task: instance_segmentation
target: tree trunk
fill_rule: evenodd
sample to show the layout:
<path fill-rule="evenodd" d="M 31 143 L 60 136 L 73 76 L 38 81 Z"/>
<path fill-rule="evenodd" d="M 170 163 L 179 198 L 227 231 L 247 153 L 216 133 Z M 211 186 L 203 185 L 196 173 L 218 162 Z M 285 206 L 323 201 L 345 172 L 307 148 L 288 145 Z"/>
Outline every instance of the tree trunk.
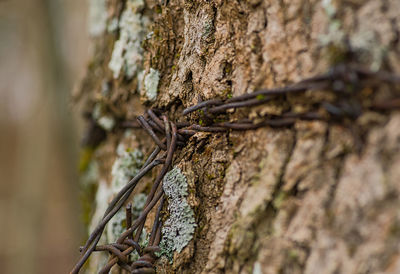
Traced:
<path fill-rule="evenodd" d="M 276 128 L 266 126 L 255 130 L 220 133 L 197 133 L 175 154 L 173 165 L 181 169 L 187 180 L 188 194 L 187 201 L 194 213 L 196 225 L 193 237 L 181 252 L 175 251 L 172 264 L 164 257 L 155 262 L 158 273 L 400 273 L 400 201 L 400 113 L 393 111 L 368 111 L 362 103 L 362 114 L 355 119 L 318 120 L 297 120 L 292 126 Z M 90 159 L 81 162 L 86 175 L 96 164 L 97 203 L 92 215 L 91 226 L 97 223 L 114 191 L 120 160 L 132 150 L 148 155 L 154 146 L 142 129 L 121 130 L 122 121 L 133 120 L 149 108 L 163 109 L 172 121 L 185 121 L 181 114 L 183 109 L 208 99 L 234 97 L 263 88 L 282 87 L 308 77 L 324 73 L 338 64 L 354 63 L 372 71 L 383 70 L 400 73 L 399 31 L 400 27 L 400 2 L 396 0 L 342 1 L 219 1 L 91 0 L 91 33 L 94 38 L 93 57 L 79 93 L 74 98 L 83 104 L 91 120 L 107 131 L 105 140 L 97 147 Z M 307 111 L 333 93 L 318 91 L 283 96 L 264 105 L 228 113 L 227 119 L 255 118 L 265 114 L 280 115 L 288 109 L 297 112 Z M 383 82 L 363 88 L 360 95 L 374 93 L 379 100 L 396 88 Z M 134 193 L 147 193 L 157 173 L 140 182 Z M 105 264 L 104 259 L 97 252 L 90 262 L 89 270 L 95 272 Z M 188 116 L 192 123 L 203 124 L 196 113 Z M 108 226 L 104 242 L 113 237 Z M 164 221 L 169 214 L 168 207 L 164 206 Z M 87 133 L 87 142 L 93 134 Z"/>

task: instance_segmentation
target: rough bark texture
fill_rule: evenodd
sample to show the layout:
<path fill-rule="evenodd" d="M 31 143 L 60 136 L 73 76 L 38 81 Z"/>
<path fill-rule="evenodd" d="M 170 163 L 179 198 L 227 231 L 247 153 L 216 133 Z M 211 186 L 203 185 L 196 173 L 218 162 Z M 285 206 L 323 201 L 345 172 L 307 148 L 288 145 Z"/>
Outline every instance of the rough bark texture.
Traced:
<path fill-rule="evenodd" d="M 253 131 L 212 134 L 200 133 L 194 136 L 186 147 L 175 157 L 174 165 L 181 167 L 189 183 L 189 203 L 194 210 L 197 226 L 193 241 L 180 253 L 175 253 L 173 264 L 161 259 L 156 270 L 163 273 L 400 273 L 400 201 L 400 114 L 394 111 L 386 114 L 367 113 L 354 122 L 329 123 L 317 121 L 298 121 L 294 127 L 281 129 L 263 128 Z M 196 104 L 199 99 L 224 98 L 251 92 L 260 87 L 278 87 L 325 71 L 345 57 L 346 47 L 350 46 L 357 54 L 357 62 L 372 69 L 383 69 L 400 73 L 399 31 L 400 27 L 400 2 L 396 0 L 344 1 L 170 1 L 159 2 L 148 0 L 138 12 L 149 19 L 145 27 L 148 33 L 141 43 L 144 78 L 134 76 L 128 81 L 122 71 L 116 80 L 108 66 L 119 31 L 99 33 L 94 40 L 94 55 L 81 90 L 76 96 L 90 112 L 95 105 L 100 105 L 104 116 L 111 117 L 116 122 L 134 117 L 150 106 L 167 110 L 171 119 L 182 120 L 180 113 L 183 108 Z M 148 153 L 152 146 L 145 133 L 135 129 L 129 136 L 114 127 L 92 157 L 100 164 L 100 184 L 110 184 L 111 165 L 117 156 L 115 151 L 120 142 Z M 257 113 L 279 113 L 285 108 L 306 109 L 309 103 L 319 99 L 317 95 L 307 93 L 303 95 L 289 96 L 263 107 L 234 113 L 231 117 L 253 116 Z M 159 71 L 158 93 L 155 102 L 146 97 L 145 80 L 151 69 Z M 115 18 L 119 18 L 131 1 L 112 0 L 106 3 L 108 25 Z M 137 192 L 146 191 L 146 183 L 152 182 L 150 177 L 143 181 Z M 385 93 L 383 85 L 372 92 Z"/>

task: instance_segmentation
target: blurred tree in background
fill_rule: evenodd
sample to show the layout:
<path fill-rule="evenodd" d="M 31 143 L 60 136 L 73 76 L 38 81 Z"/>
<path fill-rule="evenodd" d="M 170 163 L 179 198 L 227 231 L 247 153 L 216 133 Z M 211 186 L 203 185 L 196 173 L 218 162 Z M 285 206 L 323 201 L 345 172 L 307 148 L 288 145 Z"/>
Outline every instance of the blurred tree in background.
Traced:
<path fill-rule="evenodd" d="M 77 166 L 76 162 L 78 147 L 77 115 L 72 113 L 70 101 L 70 93 L 73 87 L 83 75 L 88 49 L 88 40 L 86 28 L 86 1 L 68 0 L 7 0 L 0 2 L 0 156 L 0 263 L 3 273 L 66 273 L 76 257 L 76 242 L 83 237 L 82 226 L 79 222 L 80 208 L 78 201 Z"/>

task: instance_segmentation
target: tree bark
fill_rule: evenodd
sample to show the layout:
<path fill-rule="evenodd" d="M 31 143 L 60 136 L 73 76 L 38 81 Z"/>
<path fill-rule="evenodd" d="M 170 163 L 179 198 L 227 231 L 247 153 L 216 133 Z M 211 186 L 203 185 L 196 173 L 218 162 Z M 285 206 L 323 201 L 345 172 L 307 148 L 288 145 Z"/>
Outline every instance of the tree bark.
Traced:
<path fill-rule="evenodd" d="M 400 217 L 399 213 L 400 175 L 400 113 L 395 111 L 377 112 L 364 111 L 358 119 L 350 121 L 346 119 L 333 123 L 329 121 L 296 121 L 293 127 L 279 128 L 266 127 L 255 130 L 221 133 L 198 133 L 175 155 L 174 166 L 180 167 L 187 179 L 189 188 L 188 202 L 194 211 L 197 226 L 192 240 L 180 253 L 175 252 L 172 265 L 162 258 L 156 263 L 158 273 L 400 273 Z M 165 110 L 171 120 L 182 121 L 181 110 L 204 100 L 242 95 L 263 88 L 281 87 L 308 77 L 326 72 L 335 65 L 349 60 L 372 70 L 384 70 L 400 73 L 399 31 L 400 27 L 400 2 L 396 0 L 342 1 L 160 1 L 110 1 L 92 0 L 92 8 L 101 15 L 101 4 L 106 13 L 91 22 L 97 27 L 102 21 L 106 27 L 95 30 L 93 58 L 80 92 L 74 96 L 91 114 L 96 108 L 102 110 L 94 119 L 108 130 L 106 139 L 97 147 L 92 160 L 99 164 L 99 184 L 111 185 L 111 168 L 117 157 L 117 148 L 120 143 L 148 154 L 154 146 L 142 130 L 134 130 L 127 134 L 118 128 L 119 122 L 133 119 L 151 107 Z M 255 117 L 261 113 L 280 115 L 284 109 L 307 110 L 311 104 L 323 100 L 325 95 L 321 92 L 286 96 L 266 105 L 230 114 L 229 118 Z M 123 18 L 127 8 L 138 17 L 134 37 L 124 37 Z M 116 57 L 117 41 L 125 42 L 126 48 L 119 55 L 129 60 L 118 68 L 109 65 Z M 362 91 L 383 94 L 393 88 L 383 83 Z M 152 182 L 150 177 L 141 182 L 136 193 L 144 192 Z M 109 118 L 111 128 L 104 124 L 104 117 Z M 151 93 L 155 83 L 157 94 Z M 125 55 L 138 46 L 132 55 Z M 199 122 L 193 114 L 191 121 Z M 92 265 L 100 262 L 93 259 Z M 129 62 L 136 58 L 133 66 Z"/>

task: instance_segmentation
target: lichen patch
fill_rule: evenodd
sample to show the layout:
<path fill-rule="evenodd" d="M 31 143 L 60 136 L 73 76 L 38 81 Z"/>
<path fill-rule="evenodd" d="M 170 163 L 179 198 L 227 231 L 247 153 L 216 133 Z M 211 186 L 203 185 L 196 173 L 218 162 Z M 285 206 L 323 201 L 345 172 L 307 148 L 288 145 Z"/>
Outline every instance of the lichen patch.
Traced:
<path fill-rule="evenodd" d="M 168 198 L 168 208 L 170 215 L 164 224 L 162 230 L 163 237 L 160 244 L 161 250 L 160 254 L 168 257 L 171 262 L 172 260 L 174 251 L 181 252 L 187 245 L 193 237 L 196 225 L 193 211 L 187 202 L 186 198 L 188 195 L 188 186 L 186 178 L 178 167 L 176 167 L 166 174 L 163 181 L 163 189 Z"/>
<path fill-rule="evenodd" d="M 104 32 L 106 28 L 107 18 L 107 11 L 106 0 L 90 0 L 89 3 L 89 20 L 88 24 L 89 34 L 93 37 L 100 36 Z"/>
<path fill-rule="evenodd" d="M 112 180 L 111 187 L 114 193 L 116 193 L 133 177 L 138 173 L 142 165 L 143 161 L 143 154 L 140 150 L 136 149 L 131 150 L 122 148 L 124 147 L 119 146 L 117 150 L 119 156 L 114 163 L 112 167 L 112 171 L 111 173 L 113 178 Z"/>
<path fill-rule="evenodd" d="M 123 12 L 119 23 L 120 35 L 119 39 L 115 43 L 111 59 L 109 63 L 109 67 L 113 72 L 113 77 L 118 78 L 121 72 L 121 71 L 127 79 L 131 79 L 133 77 L 142 69 L 143 57 L 143 49 L 141 44 L 147 33 L 147 28 L 149 24 L 149 20 L 147 16 L 142 15 L 140 11 L 144 8 L 144 4 L 143 0 L 131 0 L 126 3 L 127 7 Z"/>
<path fill-rule="evenodd" d="M 151 101 L 153 101 L 157 98 L 158 90 L 158 86 L 160 78 L 160 73 L 156 70 L 152 68 L 150 68 L 150 72 L 145 76 L 144 81 L 144 93 L 145 97 Z"/>

